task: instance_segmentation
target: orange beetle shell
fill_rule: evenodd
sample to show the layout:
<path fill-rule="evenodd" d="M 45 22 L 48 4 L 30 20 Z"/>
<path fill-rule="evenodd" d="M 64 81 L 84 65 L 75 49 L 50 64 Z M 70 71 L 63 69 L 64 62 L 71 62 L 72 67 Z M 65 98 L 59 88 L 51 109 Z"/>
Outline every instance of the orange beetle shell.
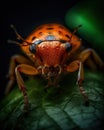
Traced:
<path fill-rule="evenodd" d="M 60 24 L 52 23 L 48 24 L 44 24 L 38 27 L 34 30 L 30 34 L 25 40 L 30 43 L 32 44 L 33 43 L 38 40 L 45 41 L 47 40 L 47 36 L 49 39 L 49 36 L 53 36 L 53 39 L 56 40 L 55 45 L 53 44 L 55 43 L 49 40 L 49 42 L 48 43 L 44 43 L 46 44 L 44 45 L 48 47 L 44 49 L 44 52 L 43 50 L 42 43 L 39 45 L 41 50 L 38 52 L 45 55 L 43 55 L 44 59 L 44 64 L 53 65 L 51 66 L 58 64 L 59 64 L 59 55 L 64 55 L 65 57 L 66 53 L 65 50 L 61 49 L 58 52 L 57 49 L 58 51 L 59 42 L 62 41 L 70 42 L 72 46 L 72 48 L 70 52 L 70 54 L 74 52 L 75 52 L 76 49 L 81 45 L 81 41 L 80 40 L 76 35 L 72 35 L 72 31 L 71 33 L 67 28 Z M 34 62 L 34 58 L 36 55 L 31 53 L 29 49 L 30 45 L 26 45 L 28 46 L 22 46 L 22 50 L 30 57 L 31 54 L 31 58 Z M 47 56 L 47 54 L 48 54 L 51 53 L 51 57 L 49 54 L 48 58 Z M 47 61 L 49 63 L 45 63 L 45 58 Z M 49 59 L 46 59 L 46 56 L 47 58 Z M 27 43 L 22 43 L 25 44 Z M 70 37 L 72 36 L 72 38 Z M 38 57 L 37 59 L 39 59 Z M 55 47 L 52 47 L 53 46 Z M 56 53 L 58 54 L 55 54 Z"/>

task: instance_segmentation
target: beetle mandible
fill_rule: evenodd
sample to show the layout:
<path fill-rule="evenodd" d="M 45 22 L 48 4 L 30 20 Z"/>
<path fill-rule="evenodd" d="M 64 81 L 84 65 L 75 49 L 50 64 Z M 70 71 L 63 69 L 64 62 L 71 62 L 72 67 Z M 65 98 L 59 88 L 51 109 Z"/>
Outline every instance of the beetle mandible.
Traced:
<path fill-rule="evenodd" d="M 84 74 L 83 63 L 88 62 L 88 64 L 91 68 L 94 68 L 95 63 L 96 64 L 100 67 L 104 65 L 103 61 L 101 59 L 93 49 L 89 48 L 85 49 L 81 49 L 82 43 L 79 37 L 76 36 L 75 33 L 78 29 L 81 26 L 79 26 L 72 32 L 62 25 L 61 24 L 53 23 L 49 23 L 47 24 L 41 25 L 31 32 L 31 34 L 25 39 L 20 36 L 17 31 L 13 25 L 11 26 L 15 32 L 17 36 L 18 39 L 22 40 L 22 43 L 21 43 L 14 41 L 8 41 L 10 42 L 18 44 L 22 50 L 28 57 L 28 58 L 25 57 L 20 55 L 16 55 L 11 58 L 10 64 L 9 71 L 8 75 L 10 79 L 7 85 L 5 92 L 7 94 L 10 90 L 15 80 L 14 75 L 16 75 L 16 79 L 20 90 L 22 91 L 24 98 L 24 109 L 28 109 L 28 100 L 27 93 L 24 82 L 22 78 L 21 73 L 23 73 L 29 75 L 41 75 L 47 79 L 48 81 L 47 88 L 52 85 L 57 86 L 58 85 L 57 81 L 60 75 L 64 73 L 65 72 L 74 72 L 78 70 L 78 73 L 77 84 L 81 93 L 85 100 L 85 102 L 88 102 L 88 97 L 82 85 L 82 83 L 84 79 Z M 94 57 L 91 61 L 90 56 Z M 20 64 L 16 66 L 16 63 Z M 90 59 L 90 62 L 87 61 Z"/>

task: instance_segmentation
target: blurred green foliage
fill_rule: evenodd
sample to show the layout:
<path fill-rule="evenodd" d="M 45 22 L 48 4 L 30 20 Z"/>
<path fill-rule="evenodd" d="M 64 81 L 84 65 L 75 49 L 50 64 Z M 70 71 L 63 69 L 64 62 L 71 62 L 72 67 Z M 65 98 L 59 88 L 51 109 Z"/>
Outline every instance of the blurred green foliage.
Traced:
<path fill-rule="evenodd" d="M 77 4 L 70 9 L 66 14 L 65 21 L 68 26 L 72 29 L 74 29 L 76 26 L 81 25 L 83 26 L 78 30 L 79 36 L 80 34 L 81 38 L 83 38 L 95 49 L 102 55 L 104 56 L 104 20 L 103 15 L 104 17 L 103 8 L 104 8 L 103 5 L 103 1 L 101 0 L 97 1 L 93 0 L 86 0 L 82 1 Z"/>

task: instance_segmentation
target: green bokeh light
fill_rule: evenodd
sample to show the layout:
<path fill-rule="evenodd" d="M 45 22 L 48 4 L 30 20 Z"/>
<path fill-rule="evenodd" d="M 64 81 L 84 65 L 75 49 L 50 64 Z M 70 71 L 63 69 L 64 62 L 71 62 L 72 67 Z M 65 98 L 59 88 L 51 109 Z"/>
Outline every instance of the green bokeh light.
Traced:
<path fill-rule="evenodd" d="M 101 19 L 101 12 L 103 15 L 103 13 L 100 8 L 101 4 L 99 1 L 98 3 L 96 2 L 95 1 L 94 6 L 92 6 L 93 4 L 93 0 L 91 1 L 85 1 L 82 3 L 80 3 L 75 6 L 68 11 L 66 15 L 65 20 L 66 24 L 70 27 L 68 28 L 74 29 L 76 26 L 81 25 L 83 26 L 78 30 L 79 35 L 86 40 L 89 44 L 96 49 L 102 54 L 104 53 L 104 27 L 103 29 L 104 25 L 103 26 L 104 21 L 102 17 Z M 98 11 L 97 9 L 98 5 L 100 9 Z"/>

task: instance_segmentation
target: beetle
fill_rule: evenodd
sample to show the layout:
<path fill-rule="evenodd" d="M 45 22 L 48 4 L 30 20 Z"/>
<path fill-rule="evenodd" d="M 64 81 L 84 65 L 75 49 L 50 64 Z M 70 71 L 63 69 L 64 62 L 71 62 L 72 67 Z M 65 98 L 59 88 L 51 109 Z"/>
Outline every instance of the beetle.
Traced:
<path fill-rule="evenodd" d="M 25 57 L 21 55 L 15 55 L 11 58 L 9 70 L 8 74 L 9 78 L 10 78 L 5 91 L 5 94 L 9 93 L 10 90 L 13 84 L 15 79 L 15 75 L 16 75 L 16 79 L 20 90 L 22 91 L 24 98 L 24 109 L 28 109 L 28 99 L 25 84 L 21 75 L 21 73 L 23 73 L 27 75 L 41 75 L 47 79 L 48 81 L 47 88 L 53 85 L 53 86 L 57 86 L 58 84 L 57 82 L 60 75 L 61 75 L 65 72 L 71 73 L 77 71 L 78 69 L 78 73 L 77 84 L 82 95 L 87 103 L 89 102 L 88 97 L 83 87 L 84 74 L 84 70 L 83 65 L 86 62 L 92 69 L 96 68 L 95 64 L 101 67 L 104 65 L 103 61 L 101 59 L 98 55 L 94 50 L 90 48 L 84 49 L 82 47 L 82 42 L 79 37 L 75 35 L 75 34 L 80 26 L 76 27 L 73 32 L 72 32 L 64 26 L 58 23 L 47 23 L 49 24 L 45 24 L 41 25 L 35 29 L 28 35 L 26 39 L 22 38 L 18 33 L 15 27 L 12 24 L 11 26 L 15 32 L 17 36 L 17 39 L 22 40 L 22 43 L 15 41 L 9 41 L 9 42 L 18 44 L 23 52 L 25 53 L 27 57 Z M 17 62 L 19 65 L 15 66 Z"/>

